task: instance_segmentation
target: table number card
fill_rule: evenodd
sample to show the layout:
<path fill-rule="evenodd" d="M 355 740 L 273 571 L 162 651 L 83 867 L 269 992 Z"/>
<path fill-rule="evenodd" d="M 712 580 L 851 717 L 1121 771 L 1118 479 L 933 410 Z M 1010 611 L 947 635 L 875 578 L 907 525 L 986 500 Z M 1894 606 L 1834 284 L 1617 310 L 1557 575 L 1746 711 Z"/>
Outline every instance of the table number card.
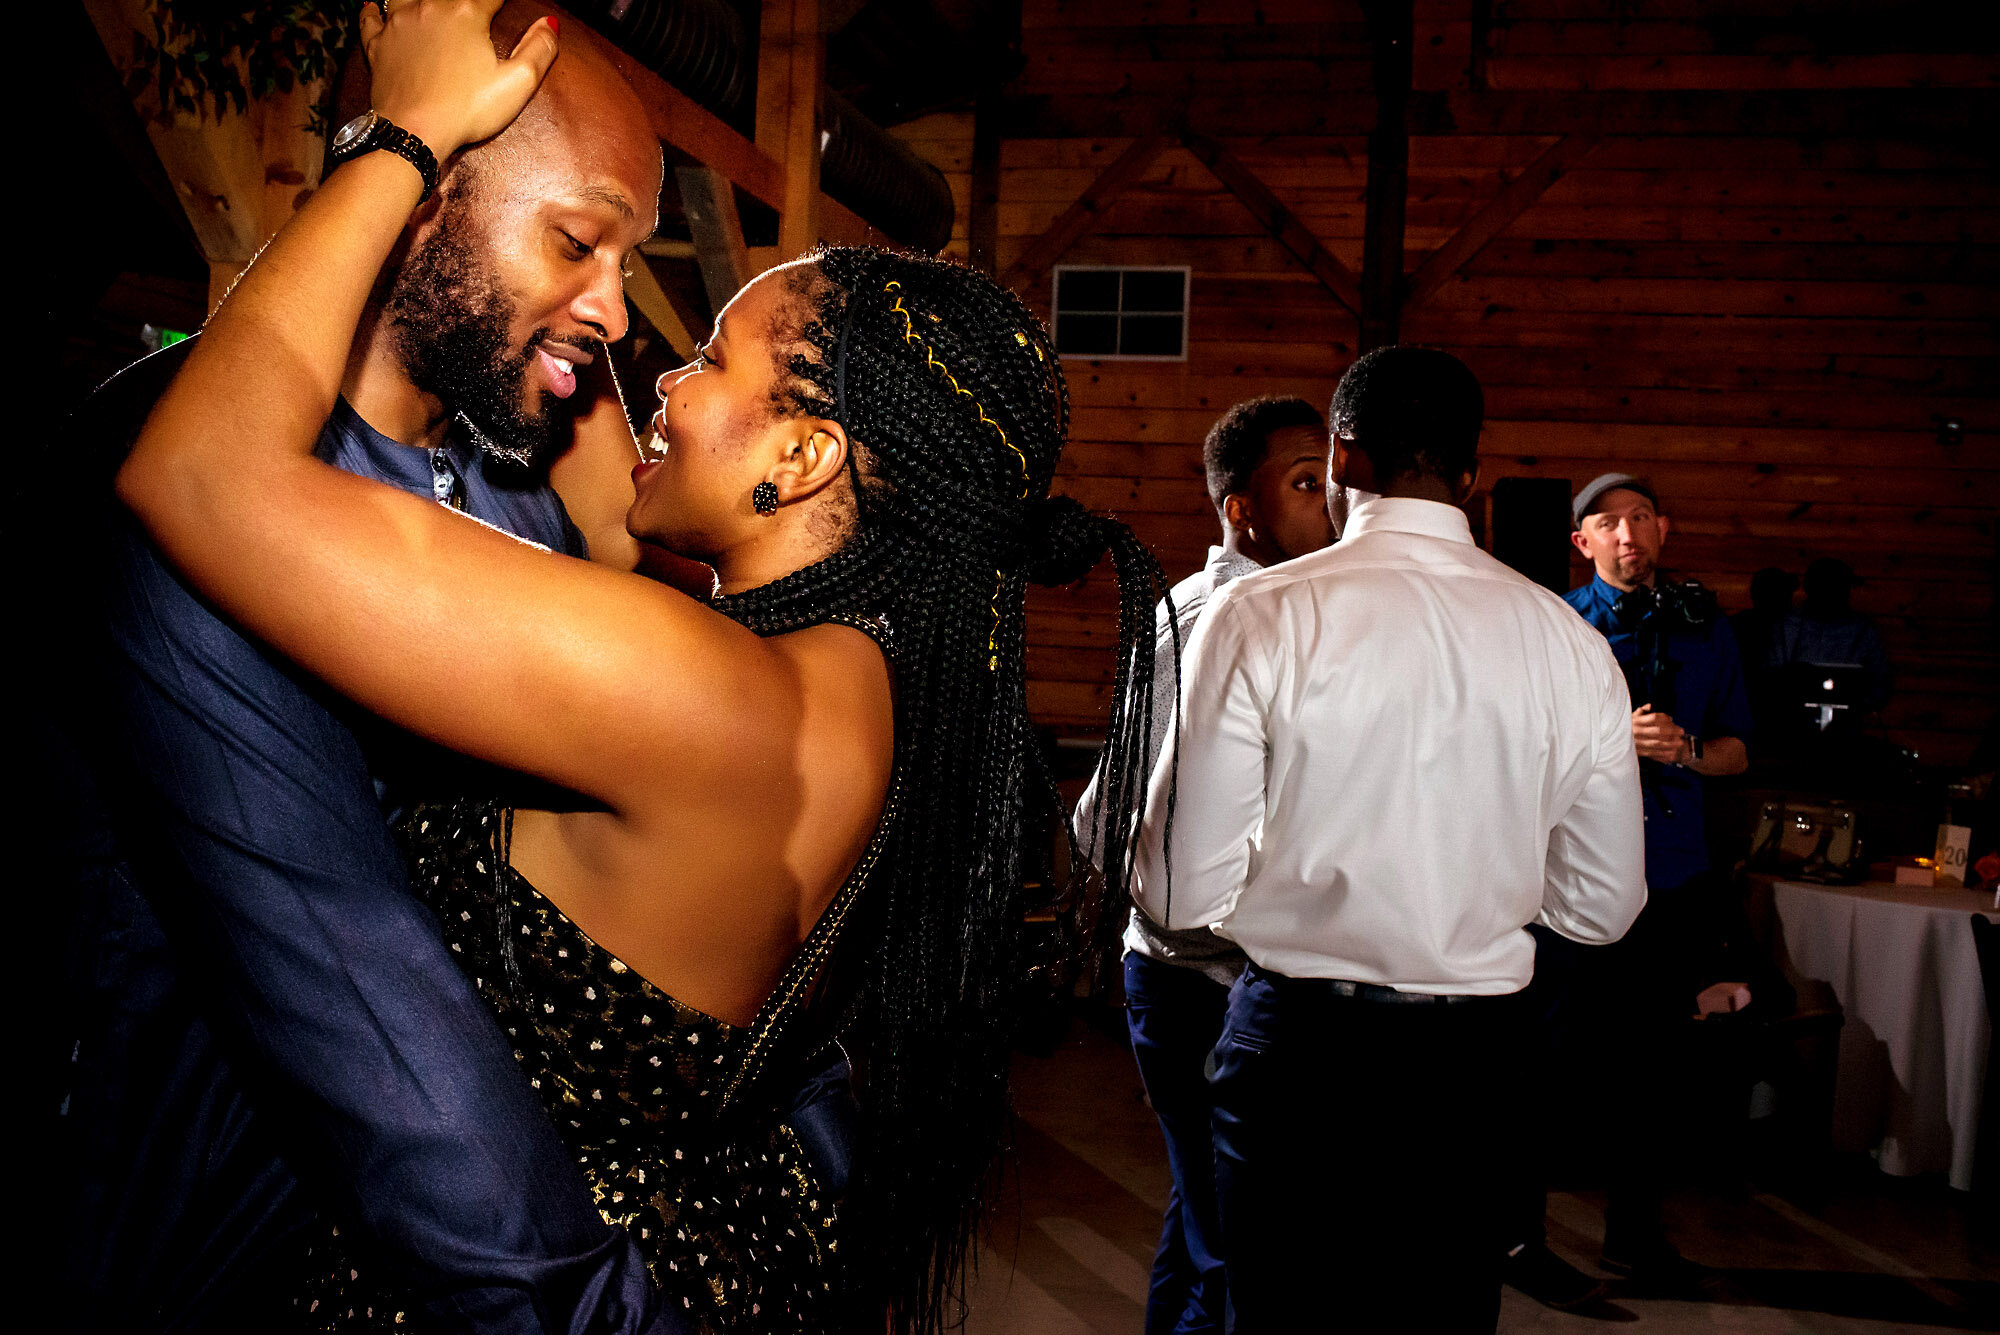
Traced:
<path fill-rule="evenodd" d="M 1935 855 L 1935 879 L 1938 886 L 1964 887 L 1965 882 L 1971 833 L 1970 827 L 1942 823 L 1938 828 Z"/>

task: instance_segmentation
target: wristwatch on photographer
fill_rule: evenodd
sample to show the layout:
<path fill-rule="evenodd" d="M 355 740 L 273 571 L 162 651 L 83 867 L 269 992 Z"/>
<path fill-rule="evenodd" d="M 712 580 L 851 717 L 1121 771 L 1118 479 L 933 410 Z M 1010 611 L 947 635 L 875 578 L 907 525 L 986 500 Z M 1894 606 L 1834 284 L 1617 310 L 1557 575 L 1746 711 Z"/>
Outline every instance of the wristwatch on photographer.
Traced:
<path fill-rule="evenodd" d="M 1685 740 L 1688 750 L 1688 759 L 1683 762 L 1677 762 L 1682 768 L 1691 768 L 1702 759 L 1703 753 L 1702 739 L 1698 736 L 1693 734 L 1685 734 Z"/>
<path fill-rule="evenodd" d="M 330 154 L 336 166 L 370 151 L 383 149 L 402 157 L 413 165 L 422 176 L 423 190 L 419 205 L 428 200 L 435 191 L 440 175 L 438 163 L 430 148 L 419 138 L 371 109 L 343 125 L 334 135 L 330 145 Z"/>

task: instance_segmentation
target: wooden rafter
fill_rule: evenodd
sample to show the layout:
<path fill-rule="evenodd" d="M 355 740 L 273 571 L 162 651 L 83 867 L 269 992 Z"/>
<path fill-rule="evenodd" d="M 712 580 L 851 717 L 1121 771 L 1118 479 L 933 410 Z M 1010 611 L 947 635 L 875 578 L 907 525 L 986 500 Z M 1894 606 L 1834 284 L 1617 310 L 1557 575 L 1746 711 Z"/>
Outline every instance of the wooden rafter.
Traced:
<path fill-rule="evenodd" d="M 711 168 L 750 196 L 782 213 L 785 206 L 785 171 L 777 160 L 645 66 L 639 60 L 581 23 L 573 25 L 580 38 L 566 32 L 565 40 L 590 40 L 632 86 L 646 110 L 652 130 L 667 146 Z M 820 238 L 829 242 L 895 247 L 896 241 L 835 200 L 821 194 L 818 204 Z"/>
<path fill-rule="evenodd" d="M 762 0 L 756 98 L 756 146 L 782 164 L 785 186 L 779 213 L 779 257 L 787 261 L 807 252 L 820 238 L 820 108 L 824 47 L 818 0 Z"/>
<path fill-rule="evenodd" d="M 752 276 L 732 184 L 715 169 L 695 164 L 676 167 L 675 176 L 711 308 L 718 311 Z"/>
<path fill-rule="evenodd" d="M 1358 316 L 1363 302 L 1354 276 L 1271 191 L 1258 176 L 1221 143 L 1205 135 L 1189 133 L 1184 143 L 1292 256 L 1302 264 L 1342 306 Z"/>
<path fill-rule="evenodd" d="M 689 329 L 691 312 L 684 312 L 660 282 L 643 255 L 635 254 L 630 259 L 625 291 L 633 304 L 666 340 L 676 356 L 687 362 L 694 358 L 697 341 Z"/>
<path fill-rule="evenodd" d="M 1100 224 L 1106 211 L 1150 166 L 1171 141 L 1167 134 L 1156 130 L 1136 140 L 1093 181 L 1076 200 L 1043 234 L 1035 239 L 1001 278 L 1002 285 L 1018 289 L 1037 280 L 1076 242 Z"/>
<path fill-rule="evenodd" d="M 1412 136 L 1601 134 L 1606 135 L 1723 135 L 1946 138 L 1964 137 L 1967 126 L 2000 120 L 2000 90 L 1989 88 L 1855 89 L 1851 90 L 1637 91 L 1418 90 L 1410 96 L 1406 113 Z M 1087 138 L 1135 135 L 1183 106 L 1189 122 L 1220 136 L 1364 136 L 1376 125 L 1377 103 L 1369 92 L 1343 92 L 1315 95 L 1275 91 L 1249 94 L 1042 94 L 1008 96 L 1002 116 L 1006 138 Z"/>
<path fill-rule="evenodd" d="M 969 207 L 969 256 L 974 267 L 990 275 L 997 273 L 997 262 L 1001 184 L 1000 94 L 997 86 L 990 86 L 980 93 L 975 104 Z"/>
<path fill-rule="evenodd" d="M 1429 298 L 1528 210 L 1599 142 L 1589 135 L 1567 135 L 1545 150 L 1420 265 L 1409 279 L 1403 302 L 1405 312 L 1416 307 Z"/>
<path fill-rule="evenodd" d="M 1413 80 L 1414 0 L 1362 0 L 1372 49 L 1373 86 L 1379 103 L 1375 124 L 1369 134 L 1358 350 L 1363 353 L 1399 342 L 1405 252 L 1409 140 L 1407 109 Z"/>

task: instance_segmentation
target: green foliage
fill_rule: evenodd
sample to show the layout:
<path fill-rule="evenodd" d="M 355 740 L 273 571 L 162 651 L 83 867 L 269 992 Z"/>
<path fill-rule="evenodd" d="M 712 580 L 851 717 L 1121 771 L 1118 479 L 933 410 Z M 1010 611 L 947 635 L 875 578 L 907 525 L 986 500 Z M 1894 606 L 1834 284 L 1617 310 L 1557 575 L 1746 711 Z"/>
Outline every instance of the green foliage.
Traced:
<path fill-rule="evenodd" d="M 357 37 L 359 0 L 147 0 L 153 34 L 134 33 L 133 94 L 152 87 L 162 111 L 198 116 L 246 110 L 249 101 L 335 75 L 346 49 Z M 325 132 L 323 107 L 314 107 L 308 129 Z"/>

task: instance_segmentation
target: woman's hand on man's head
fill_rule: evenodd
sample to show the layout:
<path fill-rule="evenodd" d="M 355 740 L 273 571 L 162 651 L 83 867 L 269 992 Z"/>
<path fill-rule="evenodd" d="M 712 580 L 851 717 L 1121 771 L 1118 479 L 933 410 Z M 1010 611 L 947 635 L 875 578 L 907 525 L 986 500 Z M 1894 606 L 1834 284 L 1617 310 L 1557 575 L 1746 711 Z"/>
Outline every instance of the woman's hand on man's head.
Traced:
<path fill-rule="evenodd" d="M 440 162 L 462 147 L 488 139 L 505 129 L 527 104 L 558 55 L 557 18 L 548 15 L 530 25 L 507 58 L 496 55 L 490 28 L 503 0 L 387 0 L 385 5 L 363 4 L 360 17 L 361 37 L 371 70 L 371 106 L 376 112 L 423 140 Z"/>

